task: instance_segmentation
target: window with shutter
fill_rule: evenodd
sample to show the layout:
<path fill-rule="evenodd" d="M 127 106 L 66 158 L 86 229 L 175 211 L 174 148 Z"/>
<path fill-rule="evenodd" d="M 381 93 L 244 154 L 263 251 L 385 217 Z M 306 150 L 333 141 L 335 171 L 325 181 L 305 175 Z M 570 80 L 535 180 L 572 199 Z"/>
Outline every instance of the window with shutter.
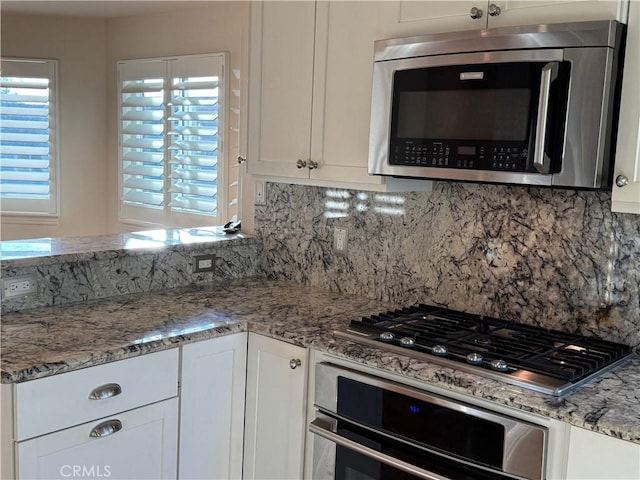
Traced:
<path fill-rule="evenodd" d="M 3 58 L 1 62 L 0 85 L 0 202 L 2 215 L 58 216 L 59 208 L 58 182 L 57 125 L 56 87 L 57 65 L 56 60 L 13 59 Z"/>
<path fill-rule="evenodd" d="M 225 79 L 224 74 L 225 54 L 213 54 L 119 62 L 120 162 L 120 183 L 121 193 L 120 212 L 121 222 L 170 226 L 200 226 L 220 224 L 225 217 L 223 180 L 224 168 L 223 145 L 224 131 Z"/>

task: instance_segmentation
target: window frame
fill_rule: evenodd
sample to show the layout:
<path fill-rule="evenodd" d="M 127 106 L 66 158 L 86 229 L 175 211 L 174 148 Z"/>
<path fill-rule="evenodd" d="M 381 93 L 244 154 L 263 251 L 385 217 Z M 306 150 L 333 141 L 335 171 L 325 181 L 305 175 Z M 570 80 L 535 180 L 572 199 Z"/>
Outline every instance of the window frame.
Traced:
<path fill-rule="evenodd" d="M 169 228 L 211 226 L 223 223 L 228 211 L 227 199 L 229 194 L 228 177 L 228 168 L 229 110 L 230 89 L 229 76 L 229 54 L 225 52 L 203 54 L 171 56 L 122 60 L 117 62 L 117 99 L 118 187 L 118 218 L 120 223 L 126 226 L 150 228 Z M 171 94 L 173 75 L 170 61 L 195 60 L 201 58 L 218 58 L 222 64 L 222 72 L 218 88 L 221 88 L 221 93 L 218 97 L 218 140 L 216 216 L 208 216 L 195 213 L 173 212 L 170 205 L 165 204 L 156 210 L 148 207 L 125 205 L 124 194 L 124 184 L 123 125 L 123 80 L 121 74 L 121 65 L 141 65 L 145 63 L 163 62 L 164 80 L 164 107 L 163 120 L 165 127 L 169 123 L 166 100 Z M 166 186 L 171 183 L 170 172 L 171 157 L 167 155 L 170 138 L 167 127 L 163 132 L 165 156 L 163 160 L 164 174 L 166 178 L 162 192 L 167 199 Z M 140 212 L 140 215 L 131 215 L 132 212 Z"/>
<path fill-rule="evenodd" d="M 21 198 L 0 198 L 0 212 L 5 223 L 57 224 L 60 216 L 61 200 L 61 192 L 60 117 L 59 60 L 48 58 L 14 57 L 1 57 L 2 67 L 2 75 L 6 75 L 7 63 L 17 65 L 9 68 L 9 76 L 24 77 L 30 75 L 39 78 L 49 78 L 49 150 L 48 154 L 49 158 L 49 199 Z M 39 68 L 33 65 L 41 65 L 48 75 L 45 77 L 38 72 Z M 21 76 L 20 71 L 24 71 L 26 73 Z"/>

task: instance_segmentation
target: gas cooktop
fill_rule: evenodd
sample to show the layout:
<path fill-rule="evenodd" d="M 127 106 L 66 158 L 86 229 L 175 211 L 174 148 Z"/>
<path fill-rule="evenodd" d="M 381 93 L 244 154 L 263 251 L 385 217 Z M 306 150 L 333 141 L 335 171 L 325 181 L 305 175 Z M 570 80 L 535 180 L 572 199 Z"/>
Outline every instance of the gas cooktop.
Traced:
<path fill-rule="evenodd" d="M 556 396 L 561 396 L 618 365 L 632 354 L 629 346 L 592 337 L 587 337 L 488 317 L 484 317 L 434 306 L 420 305 L 401 309 L 352 321 L 346 330 L 335 332 L 337 336 L 358 343 L 447 366 Z"/>

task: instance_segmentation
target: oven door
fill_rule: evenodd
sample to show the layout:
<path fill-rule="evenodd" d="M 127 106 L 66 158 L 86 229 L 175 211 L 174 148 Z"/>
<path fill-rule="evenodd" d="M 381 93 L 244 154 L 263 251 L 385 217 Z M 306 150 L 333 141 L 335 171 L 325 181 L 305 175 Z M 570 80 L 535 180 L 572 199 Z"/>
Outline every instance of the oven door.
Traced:
<path fill-rule="evenodd" d="M 329 363 L 316 364 L 314 405 L 317 409 L 317 416 L 308 428 L 315 436 L 313 440 L 314 478 L 366 479 L 426 478 L 431 479 L 501 479 L 512 478 L 543 479 L 545 470 L 546 428 L 483 409 L 445 397 Z"/>
<path fill-rule="evenodd" d="M 491 480 L 525 478 L 516 476 L 508 476 L 489 469 L 484 469 L 461 459 L 421 449 L 394 438 L 369 431 L 349 422 L 320 415 L 309 425 L 309 430 L 316 435 L 314 439 L 313 478 L 344 480 L 412 480 L 416 479 L 443 480 L 453 479 L 460 480 Z"/>

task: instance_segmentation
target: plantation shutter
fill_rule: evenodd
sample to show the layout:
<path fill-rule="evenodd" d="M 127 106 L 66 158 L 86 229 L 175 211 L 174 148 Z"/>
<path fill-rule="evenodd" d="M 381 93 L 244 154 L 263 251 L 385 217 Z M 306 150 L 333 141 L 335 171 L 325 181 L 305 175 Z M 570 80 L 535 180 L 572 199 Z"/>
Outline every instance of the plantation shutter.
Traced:
<path fill-rule="evenodd" d="M 119 95 L 120 105 L 120 148 L 121 216 L 130 220 L 153 223 L 164 223 L 164 211 L 165 152 L 164 143 L 165 119 L 165 88 L 166 66 L 164 61 L 148 61 L 142 62 L 123 63 L 119 65 L 120 89 Z"/>
<path fill-rule="evenodd" d="M 219 188 L 223 117 L 224 54 L 119 62 L 120 85 L 121 217 L 123 221 L 171 226 L 199 226 L 220 224 L 222 218 L 219 206 L 223 195 Z"/>
<path fill-rule="evenodd" d="M 58 214 L 57 162 L 56 80 L 57 62 L 53 60 L 2 59 L 0 79 L 0 193 L 2 214 L 34 215 L 45 215 L 54 216 Z"/>
<path fill-rule="evenodd" d="M 219 177 L 218 164 L 220 145 L 219 127 L 220 95 L 222 86 L 224 58 L 220 56 L 179 59 L 170 62 L 171 88 L 169 127 L 170 175 L 170 207 L 172 216 L 181 215 L 205 215 L 217 218 Z"/>

